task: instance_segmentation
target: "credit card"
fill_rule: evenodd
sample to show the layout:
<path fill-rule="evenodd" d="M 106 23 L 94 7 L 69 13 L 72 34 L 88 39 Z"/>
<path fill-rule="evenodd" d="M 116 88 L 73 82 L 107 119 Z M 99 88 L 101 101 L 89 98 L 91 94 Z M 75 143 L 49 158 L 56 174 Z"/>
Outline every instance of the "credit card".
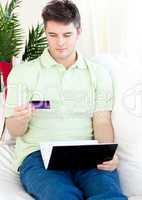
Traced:
<path fill-rule="evenodd" d="M 35 109 L 50 109 L 50 101 L 48 100 L 44 101 L 38 100 L 33 101 L 29 102 L 32 104 Z"/>

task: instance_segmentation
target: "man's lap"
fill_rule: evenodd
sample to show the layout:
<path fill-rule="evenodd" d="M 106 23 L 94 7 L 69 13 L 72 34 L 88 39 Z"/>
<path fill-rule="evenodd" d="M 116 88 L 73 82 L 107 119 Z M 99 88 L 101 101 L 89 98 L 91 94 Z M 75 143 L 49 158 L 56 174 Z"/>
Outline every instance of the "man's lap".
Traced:
<path fill-rule="evenodd" d="M 52 199 L 56 200 L 56 196 L 58 200 L 62 200 L 66 199 L 70 200 L 84 200 L 84 198 L 89 200 L 93 199 L 98 200 L 107 199 L 111 200 L 113 196 L 119 197 L 114 199 L 126 200 L 127 198 L 123 197 L 120 187 L 119 183 L 119 179 L 116 171 L 111 172 L 98 170 L 97 169 L 83 170 L 64 171 L 46 170 L 43 163 L 40 152 L 38 151 L 33 153 L 24 160 L 20 168 L 20 175 L 21 181 L 23 185 L 27 192 L 31 193 L 37 200 L 36 193 L 42 195 L 41 199 L 45 200 L 43 196 L 46 196 L 45 199 Z M 104 197 L 105 194 L 105 199 Z"/>
<path fill-rule="evenodd" d="M 23 162 L 20 168 L 19 167 L 21 181 L 26 191 L 35 197 L 35 199 L 41 199 L 43 200 L 48 199 L 61 200 L 59 199 L 65 200 L 63 199 L 74 200 L 83 200 L 83 193 L 77 188 L 73 182 L 71 172 L 67 170 L 65 171 L 45 170 L 44 165 L 41 157 L 40 152 L 34 152 L 34 153 L 27 157 Z M 38 196 L 38 195 L 42 197 L 38 197 Z M 43 197 L 46 196 L 45 198 Z"/>

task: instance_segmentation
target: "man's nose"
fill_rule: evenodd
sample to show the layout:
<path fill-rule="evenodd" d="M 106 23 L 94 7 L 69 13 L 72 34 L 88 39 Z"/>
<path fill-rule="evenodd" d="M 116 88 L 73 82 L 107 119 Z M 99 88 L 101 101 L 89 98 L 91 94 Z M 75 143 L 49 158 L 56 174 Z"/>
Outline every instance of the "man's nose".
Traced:
<path fill-rule="evenodd" d="M 57 42 L 59 46 L 62 46 L 64 43 L 64 38 L 63 37 L 59 37 Z"/>

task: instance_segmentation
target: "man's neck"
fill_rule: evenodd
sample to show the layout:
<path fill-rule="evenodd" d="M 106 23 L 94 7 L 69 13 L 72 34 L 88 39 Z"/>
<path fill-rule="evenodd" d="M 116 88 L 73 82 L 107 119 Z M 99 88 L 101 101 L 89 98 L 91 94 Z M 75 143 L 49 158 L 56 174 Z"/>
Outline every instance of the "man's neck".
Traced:
<path fill-rule="evenodd" d="M 75 50 L 68 58 L 64 59 L 57 59 L 55 58 L 50 54 L 56 61 L 58 63 L 64 65 L 65 68 L 67 69 L 75 63 L 77 59 L 77 53 Z"/>
<path fill-rule="evenodd" d="M 70 68 L 70 66 L 71 66 L 76 62 L 77 58 L 77 54 L 75 51 L 69 58 L 61 61 L 58 61 L 58 63 L 62 64 L 62 66 L 63 64 L 66 69 Z"/>

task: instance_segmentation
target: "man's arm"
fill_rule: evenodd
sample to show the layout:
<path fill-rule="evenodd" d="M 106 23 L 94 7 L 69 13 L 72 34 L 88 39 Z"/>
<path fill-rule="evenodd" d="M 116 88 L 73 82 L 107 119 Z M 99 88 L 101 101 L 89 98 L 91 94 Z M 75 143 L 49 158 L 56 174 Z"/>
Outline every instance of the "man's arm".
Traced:
<path fill-rule="evenodd" d="M 113 143 L 114 141 L 114 132 L 111 119 L 111 111 L 97 111 L 99 112 L 95 112 L 93 119 L 93 123 L 94 135 L 95 139 L 98 140 L 99 143 Z M 116 154 L 115 154 L 112 160 L 104 162 L 101 164 L 97 165 L 97 168 L 101 170 L 112 171 L 116 169 L 118 165 L 118 158 Z"/>
<path fill-rule="evenodd" d="M 16 107 L 14 110 L 14 115 L 10 117 L 6 118 L 6 126 L 8 129 L 10 133 L 13 137 L 21 136 L 25 134 L 28 128 L 29 121 L 31 120 L 32 114 L 34 111 L 34 109 L 30 104 L 25 107 L 26 106 Z"/>
<path fill-rule="evenodd" d="M 112 143 L 114 140 L 114 132 L 111 120 L 111 111 L 97 111 L 99 112 L 95 112 L 93 119 L 93 124 L 94 136 L 97 141 L 98 139 L 98 142 L 103 143 Z"/>

